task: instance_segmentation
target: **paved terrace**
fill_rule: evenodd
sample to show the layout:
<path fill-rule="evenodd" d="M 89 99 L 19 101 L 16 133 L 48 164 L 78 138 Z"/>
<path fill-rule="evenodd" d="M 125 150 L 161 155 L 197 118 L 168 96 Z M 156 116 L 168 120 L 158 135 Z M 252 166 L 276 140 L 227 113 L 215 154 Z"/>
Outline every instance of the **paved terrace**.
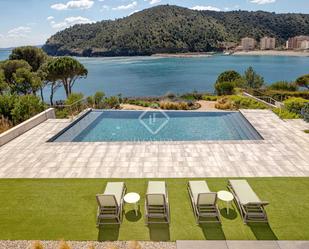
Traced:
<path fill-rule="evenodd" d="M 226 177 L 281 176 L 309 176 L 309 135 L 304 133 L 301 129 L 309 129 L 308 124 L 301 121 L 283 121 L 270 111 L 266 110 L 241 110 L 245 117 L 250 121 L 265 140 L 261 141 L 212 141 L 190 142 L 127 142 L 67 143 L 46 143 L 47 140 L 69 124 L 68 120 L 51 119 L 46 121 L 0 148 L 0 178 L 108 178 L 112 177 L 127 178 L 158 177 Z"/>

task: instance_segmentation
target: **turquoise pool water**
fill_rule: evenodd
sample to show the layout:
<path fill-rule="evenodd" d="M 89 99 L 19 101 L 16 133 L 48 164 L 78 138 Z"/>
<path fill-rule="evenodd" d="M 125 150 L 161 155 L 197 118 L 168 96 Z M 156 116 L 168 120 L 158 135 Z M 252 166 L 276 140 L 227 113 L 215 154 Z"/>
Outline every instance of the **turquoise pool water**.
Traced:
<path fill-rule="evenodd" d="M 248 121 L 238 112 L 197 112 L 175 111 L 168 111 L 164 112 L 156 111 L 145 112 L 139 111 L 91 111 L 91 112 L 75 122 L 69 127 L 58 134 L 52 141 L 57 142 L 89 142 L 112 141 L 187 141 L 210 140 L 261 140 L 262 138 Z"/>

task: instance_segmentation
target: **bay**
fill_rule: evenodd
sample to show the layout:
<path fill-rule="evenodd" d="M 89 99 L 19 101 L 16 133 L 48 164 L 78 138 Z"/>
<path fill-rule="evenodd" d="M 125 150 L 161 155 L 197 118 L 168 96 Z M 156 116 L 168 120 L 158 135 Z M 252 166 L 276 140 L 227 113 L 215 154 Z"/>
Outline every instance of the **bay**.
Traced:
<path fill-rule="evenodd" d="M 116 57 L 108 58 L 104 57 L 94 58 L 77 58 L 88 70 L 88 78 L 77 80 L 73 88 L 73 92 L 81 92 L 86 96 L 93 94 L 97 91 L 103 91 L 108 95 L 122 94 L 124 96 L 155 96 L 162 95 L 168 92 L 181 93 L 196 91 L 209 92 L 214 92 L 214 83 L 218 75 L 225 70 L 235 70 L 242 74 L 250 65 L 263 76 L 267 85 L 280 80 L 292 81 L 301 75 L 309 73 L 309 57 L 275 56 L 231 56 L 216 55 L 209 57 L 185 58 L 138 57 Z M 63 99 L 65 96 L 61 88 L 55 93 L 55 99 Z M 9 51 L 0 51 L 0 60 L 6 59 L 9 55 Z M 45 89 L 45 94 L 47 99 L 49 94 L 49 89 Z"/>

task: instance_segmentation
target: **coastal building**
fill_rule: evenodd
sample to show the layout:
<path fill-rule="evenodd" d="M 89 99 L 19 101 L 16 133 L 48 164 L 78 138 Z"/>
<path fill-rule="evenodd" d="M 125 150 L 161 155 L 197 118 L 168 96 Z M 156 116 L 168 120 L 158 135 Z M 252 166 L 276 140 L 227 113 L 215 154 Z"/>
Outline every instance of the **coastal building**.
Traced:
<path fill-rule="evenodd" d="M 256 46 L 256 42 L 255 39 L 247 37 L 243 38 L 241 40 L 241 45 L 242 49 L 246 51 L 253 50 L 254 50 L 255 46 Z"/>
<path fill-rule="evenodd" d="M 276 45 L 276 39 L 271 37 L 263 37 L 262 39 L 261 37 L 260 44 L 260 49 L 263 50 L 271 50 L 275 49 Z"/>
<path fill-rule="evenodd" d="M 309 41 L 307 40 L 303 41 L 301 43 L 301 49 L 305 50 L 309 50 Z"/>
<path fill-rule="evenodd" d="M 307 44 L 305 43 L 302 42 L 306 41 L 309 41 L 309 36 L 298 36 L 290 38 L 289 38 L 287 42 L 286 47 L 288 49 L 302 49 L 302 43 L 303 45 Z"/>

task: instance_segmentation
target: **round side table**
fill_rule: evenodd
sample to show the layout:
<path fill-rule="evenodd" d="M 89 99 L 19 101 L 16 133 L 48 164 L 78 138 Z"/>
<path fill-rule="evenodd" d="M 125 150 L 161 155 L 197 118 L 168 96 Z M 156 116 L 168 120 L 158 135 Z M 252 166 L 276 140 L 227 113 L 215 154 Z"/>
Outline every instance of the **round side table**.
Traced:
<path fill-rule="evenodd" d="M 229 207 L 231 202 L 233 201 L 234 197 L 232 193 L 228 191 L 222 190 L 223 191 L 219 191 L 217 194 L 217 195 L 219 199 L 226 202 L 227 208 L 227 216 L 229 213 Z"/>
<path fill-rule="evenodd" d="M 138 203 L 140 199 L 140 195 L 138 193 L 132 192 L 131 193 L 127 193 L 124 197 L 124 201 L 127 203 L 132 204 L 134 204 L 135 215 L 138 216 Z"/>

